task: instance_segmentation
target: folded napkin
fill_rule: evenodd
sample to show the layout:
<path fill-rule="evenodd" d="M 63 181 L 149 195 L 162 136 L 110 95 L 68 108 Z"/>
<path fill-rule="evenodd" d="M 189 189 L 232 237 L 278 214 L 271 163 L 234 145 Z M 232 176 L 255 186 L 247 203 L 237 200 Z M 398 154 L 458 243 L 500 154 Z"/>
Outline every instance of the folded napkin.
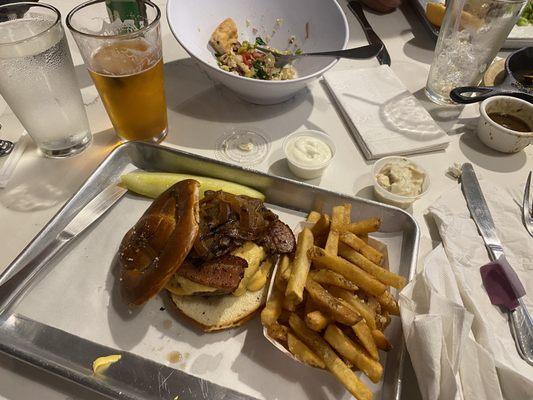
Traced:
<path fill-rule="evenodd" d="M 482 283 L 479 268 L 490 260 L 472 219 L 461 191 L 458 187 L 440 198 L 429 210 L 437 225 L 443 243 L 425 259 L 424 270 L 399 294 L 403 329 L 407 346 L 424 399 L 508 400 L 531 400 L 533 396 L 533 367 L 528 365 L 518 354 L 509 327 L 507 315 L 491 304 Z M 524 299 L 529 310 L 533 313 L 533 276 L 531 272 L 533 256 L 533 241 L 522 226 L 519 208 L 510 193 L 482 180 L 481 185 L 509 261 L 521 279 L 528 294 Z"/>
<path fill-rule="evenodd" d="M 443 149 L 447 147 L 449 140 L 446 134 L 435 122 L 430 115 L 408 91 L 389 66 L 383 65 L 373 68 L 354 70 L 332 71 L 325 74 L 324 79 L 340 109 L 356 141 L 367 159 L 375 159 L 390 155 L 405 155 L 421 153 Z"/>

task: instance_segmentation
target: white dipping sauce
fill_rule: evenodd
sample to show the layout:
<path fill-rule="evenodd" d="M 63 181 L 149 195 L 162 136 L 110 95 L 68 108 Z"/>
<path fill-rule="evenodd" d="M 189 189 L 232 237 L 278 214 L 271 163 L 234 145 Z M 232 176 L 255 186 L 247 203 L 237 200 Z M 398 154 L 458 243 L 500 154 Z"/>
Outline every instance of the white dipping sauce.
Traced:
<path fill-rule="evenodd" d="M 413 164 L 404 159 L 386 164 L 379 172 L 376 176 L 378 184 L 390 192 L 399 195 L 412 197 L 421 194 L 425 177 L 425 174 Z"/>
<path fill-rule="evenodd" d="M 297 164 L 306 167 L 316 167 L 324 164 L 332 158 L 332 151 L 329 145 L 322 140 L 314 136 L 301 135 L 295 137 L 288 142 L 286 146 L 286 152 L 288 157 Z"/>

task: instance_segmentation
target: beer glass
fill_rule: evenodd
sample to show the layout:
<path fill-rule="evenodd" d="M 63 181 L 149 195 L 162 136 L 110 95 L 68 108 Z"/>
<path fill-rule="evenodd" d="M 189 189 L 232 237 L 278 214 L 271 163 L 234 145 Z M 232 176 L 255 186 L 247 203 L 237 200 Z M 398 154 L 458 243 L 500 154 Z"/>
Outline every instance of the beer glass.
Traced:
<path fill-rule="evenodd" d="M 454 104 L 450 97 L 450 91 L 457 87 L 478 85 L 481 81 L 483 75 L 495 56 L 502 46 L 519 17 L 526 0 L 449 0 L 446 4 L 446 13 L 440 30 L 433 61 L 431 66 L 425 91 L 428 98 L 437 104 Z"/>
<path fill-rule="evenodd" d="M 167 116 L 164 85 L 160 21 L 161 12 L 157 6 L 149 1 L 139 1 L 143 8 L 143 15 L 129 16 L 123 20 L 117 13 L 107 10 L 105 0 L 92 0 L 79 5 L 68 14 L 66 23 L 72 33 L 117 134 L 123 140 L 162 141 L 167 133 Z"/>
<path fill-rule="evenodd" d="M 85 110 L 64 31 L 61 24 L 61 16 L 58 10 L 52 6 L 42 3 L 23 2 L 0 6 L 0 93 L 36 144 L 47 157 L 66 157 L 82 151 L 91 141 L 91 135 Z"/>

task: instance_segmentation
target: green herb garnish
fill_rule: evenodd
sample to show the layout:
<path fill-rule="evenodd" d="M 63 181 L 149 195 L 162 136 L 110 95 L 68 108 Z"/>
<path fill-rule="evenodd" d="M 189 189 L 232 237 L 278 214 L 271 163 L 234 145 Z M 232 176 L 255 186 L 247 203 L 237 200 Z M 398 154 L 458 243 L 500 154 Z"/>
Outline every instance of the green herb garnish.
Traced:
<path fill-rule="evenodd" d="M 268 75 L 265 69 L 265 65 L 264 61 L 259 60 L 255 60 L 252 64 L 253 67 L 255 71 L 255 76 L 259 79 L 264 80 L 268 80 Z"/>
<path fill-rule="evenodd" d="M 256 37 L 255 44 L 258 45 L 262 46 L 266 45 L 265 41 L 260 37 Z"/>

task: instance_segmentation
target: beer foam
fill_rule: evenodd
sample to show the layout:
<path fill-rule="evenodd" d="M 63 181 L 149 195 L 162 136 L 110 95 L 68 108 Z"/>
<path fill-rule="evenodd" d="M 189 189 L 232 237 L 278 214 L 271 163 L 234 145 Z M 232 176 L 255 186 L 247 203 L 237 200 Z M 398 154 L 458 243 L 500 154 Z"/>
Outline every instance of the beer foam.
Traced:
<path fill-rule="evenodd" d="M 101 47 L 94 51 L 90 61 L 91 66 L 91 70 L 100 74 L 115 76 L 122 76 L 135 74 L 145 70 L 156 64 L 160 57 L 158 49 L 153 46 L 147 41 L 138 37 L 137 39 L 124 40 L 108 45 Z"/>

